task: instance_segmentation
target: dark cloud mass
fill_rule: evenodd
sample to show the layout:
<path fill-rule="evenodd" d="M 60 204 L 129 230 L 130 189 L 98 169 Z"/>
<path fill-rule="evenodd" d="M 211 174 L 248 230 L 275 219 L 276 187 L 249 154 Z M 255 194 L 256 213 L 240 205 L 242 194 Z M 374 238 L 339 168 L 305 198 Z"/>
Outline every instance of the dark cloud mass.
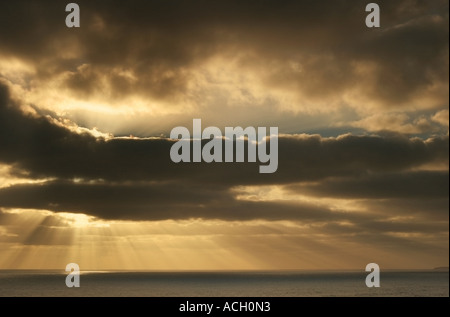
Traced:
<path fill-rule="evenodd" d="M 419 198 L 440 198 L 448 196 L 449 188 L 449 176 L 448 171 L 442 172 L 414 172 L 390 174 L 376 174 L 362 175 L 358 178 L 348 178 L 327 180 L 315 185 L 310 184 L 304 185 L 292 185 L 288 187 L 292 191 L 306 193 L 323 197 L 360 198 L 376 198 L 380 199 L 387 198 L 406 198 L 410 197 Z"/>
<path fill-rule="evenodd" d="M 390 107 L 405 105 L 420 93 L 439 83 L 448 83 L 448 2 L 443 0 L 427 1 L 378 1 L 383 10 L 383 31 L 369 30 L 363 25 L 367 1 L 341 1 L 334 1 L 200 1 L 179 2 L 165 1 L 130 1 L 125 7 L 118 1 L 78 1 L 82 11 L 82 29 L 72 30 L 61 27 L 65 3 L 53 1 L 30 2 L 18 1 L 2 4 L 0 15 L 0 51 L 4 54 L 22 58 L 36 65 L 38 78 L 48 79 L 66 71 L 70 72 L 65 78 L 65 86 L 82 98 L 96 93 L 109 94 L 112 99 L 137 93 L 173 101 L 186 96 L 193 72 L 196 68 L 216 56 L 236 59 L 243 69 L 264 69 L 260 76 L 267 89 L 293 87 L 305 96 L 318 99 L 328 95 L 337 97 L 355 85 L 363 85 L 359 93 Z M 435 96 L 444 103 L 448 96 L 446 89 L 436 90 Z M 369 71 L 360 71 L 363 63 L 369 65 Z M 291 67 L 292 63 L 300 65 L 301 72 Z M 123 71 L 129 71 L 133 77 L 126 76 Z"/>
<path fill-rule="evenodd" d="M 83 212 L 107 219 L 172 219 L 198 218 L 231 219 L 300 219 L 307 218 L 314 214 L 313 218 L 334 217 L 330 211 L 310 204 L 290 204 L 237 201 L 230 189 L 242 185 L 276 185 L 291 184 L 286 189 L 304 194 L 348 198 L 440 198 L 448 196 L 448 172 L 407 172 L 411 169 L 433 163 L 448 163 L 448 137 L 436 137 L 425 141 L 417 138 L 410 139 L 399 135 L 373 136 L 358 136 L 346 135 L 336 138 L 324 138 L 304 135 L 279 137 L 279 170 L 273 174 L 259 174 L 257 163 L 183 163 L 175 164 L 170 160 L 169 153 L 173 141 L 161 138 L 145 139 L 115 139 L 107 140 L 87 134 L 78 134 L 51 122 L 47 118 L 24 114 L 10 98 L 7 87 L 0 85 L 0 147 L 0 160 L 13 166 L 13 173 L 30 177 L 60 179 L 37 184 L 16 185 L 0 189 L 0 202 L 3 207 L 45 209 L 55 211 Z"/>
<path fill-rule="evenodd" d="M 336 138 L 324 139 L 317 135 L 281 136 L 279 142 L 279 168 L 276 174 L 264 175 L 258 173 L 258 164 L 250 163 L 176 164 L 171 161 L 169 155 L 173 141 L 161 138 L 151 139 L 114 139 L 107 141 L 95 138 L 89 134 L 76 134 L 65 128 L 51 123 L 45 118 L 22 114 L 8 97 L 7 88 L 2 87 L 0 111 L 2 112 L 0 129 L 2 151 L 0 158 L 3 162 L 14 164 L 15 168 L 24 170 L 36 177 L 45 177 L 99 179 L 116 181 L 139 180 L 173 180 L 188 179 L 192 181 L 233 185 L 246 184 L 272 184 L 321 179 L 332 176 L 355 175 L 369 171 L 385 172 L 408 169 L 429 163 L 448 162 L 448 137 L 436 137 L 425 141 L 417 138 L 412 139 L 399 135 L 385 136 L 358 136 L 346 135 Z"/>
<path fill-rule="evenodd" d="M 182 186 L 174 184 L 160 185 L 131 185 L 97 185 L 66 183 L 55 182 L 38 185 L 18 185 L 0 190 L 0 199 L 4 207 L 45 209 L 54 211 L 77 212 L 84 212 L 105 219 L 155 220 L 201 218 L 208 219 L 237 220 L 251 220 L 256 219 L 279 220 L 287 219 L 292 220 L 320 221 L 353 218 L 353 215 L 347 215 L 327 209 L 304 203 L 294 204 L 243 201 L 235 200 L 231 194 L 222 189 L 208 189 L 201 186 L 189 184 Z M 24 195 L 30 199 L 23 200 Z"/>

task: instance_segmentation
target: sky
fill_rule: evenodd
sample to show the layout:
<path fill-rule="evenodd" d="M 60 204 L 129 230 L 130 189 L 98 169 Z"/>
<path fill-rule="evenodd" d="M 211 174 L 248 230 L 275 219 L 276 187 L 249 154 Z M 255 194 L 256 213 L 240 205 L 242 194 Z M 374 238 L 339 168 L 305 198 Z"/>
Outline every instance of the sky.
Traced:
<path fill-rule="evenodd" d="M 381 269 L 427 269 L 449 265 L 449 2 L 411 0 L 377 1 L 381 14 L 381 28 L 365 27 L 367 1 L 258 1 L 254 0 L 202 1 L 76 1 L 80 8 L 80 28 L 66 28 L 65 1 L 1 1 L 0 13 L 0 269 L 64 269 L 67 263 L 77 263 L 82 270 L 199 270 L 364 269 L 367 263 L 378 263 Z M 256 163 L 175 163 L 170 160 L 171 130 L 180 125 L 192 131 L 194 118 L 202 119 L 202 127 L 278 127 L 278 170 L 272 174 L 260 174 Z"/>

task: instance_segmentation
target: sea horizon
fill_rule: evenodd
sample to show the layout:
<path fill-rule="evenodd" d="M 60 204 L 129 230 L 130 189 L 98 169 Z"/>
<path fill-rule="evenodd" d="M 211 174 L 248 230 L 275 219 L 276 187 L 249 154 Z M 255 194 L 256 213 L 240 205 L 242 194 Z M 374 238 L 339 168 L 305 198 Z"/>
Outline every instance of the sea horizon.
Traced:
<path fill-rule="evenodd" d="M 169 272 L 167 273 L 176 272 L 182 273 L 197 272 L 272 272 L 366 272 L 360 268 L 336 269 L 178 269 L 118 269 L 96 269 L 88 268 L 86 269 L 81 269 L 79 273 L 96 272 Z M 448 272 L 450 268 L 443 266 L 442 267 L 428 268 L 399 268 L 383 269 L 382 272 L 420 272 L 424 271 L 443 272 Z M 58 268 L 34 269 L 36 268 L 13 268 L 15 269 L 5 268 L 0 270 L 0 272 L 11 271 L 60 271 L 68 274 L 64 269 Z"/>
<path fill-rule="evenodd" d="M 297 270 L 247 271 L 134 271 L 127 270 L 115 271 L 92 271 L 86 270 L 80 272 L 80 287 L 67 288 L 65 281 L 68 273 L 61 270 L 0 270 L 0 297 L 165 297 L 381 297 L 442 297 L 449 296 L 449 271 L 439 271 L 431 269 L 423 270 L 384 270 L 380 275 L 381 287 L 366 287 L 365 280 L 368 272 L 351 270 L 329 270 L 301 271 Z"/>

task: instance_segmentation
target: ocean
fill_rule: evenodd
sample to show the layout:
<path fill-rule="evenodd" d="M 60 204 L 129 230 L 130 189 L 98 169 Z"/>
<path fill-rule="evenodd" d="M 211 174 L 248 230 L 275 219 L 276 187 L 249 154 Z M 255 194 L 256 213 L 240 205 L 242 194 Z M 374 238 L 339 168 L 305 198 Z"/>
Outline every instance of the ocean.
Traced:
<path fill-rule="evenodd" d="M 67 273 L 63 271 L 4 270 L 0 272 L 0 296 L 26 297 L 76 297 L 80 296 L 147 297 L 330 297 L 334 296 L 355 297 L 401 296 L 406 297 L 416 296 L 425 297 L 449 297 L 449 272 L 427 271 L 389 271 L 381 272 L 380 278 L 381 284 L 379 288 L 368 288 L 365 284 L 366 272 L 334 272 L 316 271 L 312 272 L 300 271 L 254 272 L 132 272 L 128 271 L 86 272 L 80 272 L 80 288 L 68 288 L 65 283 Z"/>

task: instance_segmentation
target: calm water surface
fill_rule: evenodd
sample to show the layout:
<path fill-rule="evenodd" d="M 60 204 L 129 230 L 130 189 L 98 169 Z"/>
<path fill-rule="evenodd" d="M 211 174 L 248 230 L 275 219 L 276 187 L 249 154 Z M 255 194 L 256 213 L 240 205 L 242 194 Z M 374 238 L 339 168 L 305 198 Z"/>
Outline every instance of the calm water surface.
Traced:
<path fill-rule="evenodd" d="M 286 297 L 341 296 L 449 296 L 449 277 L 448 272 L 425 271 L 417 272 L 401 271 L 381 272 L 381 288 L 367 288 L 365 284 L 366 272 L 184 272 L 82 272 L 80 278 L 81 283 L 80 288 L 68 288 L 65 284 L 66 273 L 62 271 L 31 271 L 5 270 L 0 272 L 0 296 L 113 296 L 204 297 L 218 296 L 229 297 L 237 296 L 248 297 Z"/>

